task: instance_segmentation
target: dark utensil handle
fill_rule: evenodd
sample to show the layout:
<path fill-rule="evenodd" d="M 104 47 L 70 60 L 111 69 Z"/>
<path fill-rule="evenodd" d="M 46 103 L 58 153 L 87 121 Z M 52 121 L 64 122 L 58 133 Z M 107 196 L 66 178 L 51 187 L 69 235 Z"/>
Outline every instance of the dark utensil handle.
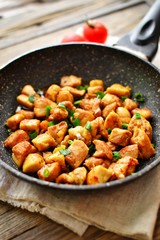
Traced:
<path fill-rule="evenodd" d="M 151 59 L 152 59 L 156 52 L 158 48 L 158 44 L 160 33 L 160 0 L 157 0 L 152 6 L 149 11 L 145 16 L 140 23 L 131 33 L 130 37 L 130 41 L 136 45 L 141 46 L 141 51 L 142 49 L 142 48 L 147 46 L 149 48 L 148 50 L 149 54 L 148 58 Z"/>

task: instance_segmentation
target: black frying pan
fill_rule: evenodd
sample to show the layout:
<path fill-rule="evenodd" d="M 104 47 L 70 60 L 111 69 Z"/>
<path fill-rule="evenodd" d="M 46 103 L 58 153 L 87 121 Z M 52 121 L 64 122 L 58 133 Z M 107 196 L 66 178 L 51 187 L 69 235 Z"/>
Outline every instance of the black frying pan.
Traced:
<path fill-rule="evenodd" d="M 0 106 L 1 110 L 0 125 L 0 164 L 5 168 L 18 177 L 33 183 L 36 183 L 43 186 L 48 186 L 52 188 L 81 190 L 107 188 L 119 185 L 131 181 L 148 172 L 160 163 L 160 71 L 150 63 L 124 51 L 111 47 L 95 44 L 80 43 L 78 44 L 65 44 L 42 49 L 32 52 L 17 59 L 5 66 L 0 72 Z M 17 106 L 16 97 L 20 92 L 21 88 L 26 84 L 31 84 L 37 90 L 54 83 L 59 83 L 60 77 L 64 75 L 68 75 L 72 74 L 81 76 L 86 83 L 92 79 L 104 79 L 105 87 L 118 82 L 124 85 L 129 85 L 132 89 L 133 94 L 139 91 L 145 95 L 145 101 L 144 105 L 151 109 L 153 113 L 151 123 L 153 127 L 153 142 L 156 148 L 156 155 L 148 160 L 140 162 L 137 172 L 133 175 L 129 176 L 122 180 L 117 180 L 103 184 L 88 186 L 85 185 L 81 186 L 51 183 L 37 179 L 28 175 L 24 174 L 16 167 L 11 158 L 11 152 L 3 147 L 3 142 L 7 136 L 7 132 L 4 126 L 6 119 L 13 114 Z M 150 52 L 150 56 L 153 56 L 155 52 L 155 44 L 150 44 L 154 46 L 154 50 Z M 160 3 L 159 5 L 159 14 L 160 12 Z M 141 45 L 139 48 L 144 49 Z M 153 42 L 153 38 L 149 39 Z"/>

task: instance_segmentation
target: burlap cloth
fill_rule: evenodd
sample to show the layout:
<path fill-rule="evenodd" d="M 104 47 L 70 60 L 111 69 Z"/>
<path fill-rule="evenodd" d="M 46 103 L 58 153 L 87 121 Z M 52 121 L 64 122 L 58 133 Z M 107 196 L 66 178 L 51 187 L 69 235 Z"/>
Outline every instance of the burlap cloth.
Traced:
<path fill-rule="evenodd" d="M 1 167 L 0 168 L 0 200 L 10 203 L 14 206 L 34 212 L 38 212 L 46 216 L 56 222 L 62 224 L 79 235 L 82 236 L 90 224 L 104 230 L 113 232 L 133 239 L 144 240 L 149 240 L 153 239 L 153 233 L 157 216 L 157 214 L 160 202 L 160 166 L 135 181 L 128 184 L 107 190 L 89 191 L 84 192 L 80 191 L 65 191 L 54 189 L 50 189 L 28 183 L 15 177 Z"/>

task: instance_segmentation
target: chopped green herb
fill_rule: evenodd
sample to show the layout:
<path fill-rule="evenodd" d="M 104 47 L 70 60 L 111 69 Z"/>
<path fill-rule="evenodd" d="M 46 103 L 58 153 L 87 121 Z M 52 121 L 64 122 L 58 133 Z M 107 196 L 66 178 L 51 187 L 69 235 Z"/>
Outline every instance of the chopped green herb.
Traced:
<path fill-rule="evenodd" d="M 30 139 L 32 140 L 37 137 L 38 134 L 37 134 L 36 130 L 32 130 L 34 131 L 30 131 L 29 134 Z"/>
<path fill-rule="evenodd" d="M 43 172 L 44 177 L 47 177 L 45 178 L 49 177 L 50 173 L 49 169 L 46 168 Z"/>
<path fill-rule="evenodd" d="M 35 98 L 33 97 L 35 96 L 31 95 L 28 97 L 28 100 L 32 103 L 34 103 Z"/>
<path fill-rule="evenodd" d="M 85 124 L 85 128 L 89 131 L 90 131 L 92 127 L 90 121 L 87 121 L 86 126 Z"/>
<path fill-rule="evenodd" d="M 67 123 L 68 127 L 68 129 L 73 128 L 73 126 L 69 120 L 67 119 L 63 120 Z"/>
<path fill-rule="evenodd" d="M 126 123 L 122 123 L 122 127 L 123 129 L 127 129 L 128 128 L 128 124 Z"/>
<path fill-rule="evenodd" d="M 136 94 L 135 92 L 134 98 L 135 98 L 137 102 L 144 102 L 144 100 L 145 100 L 143 95 L 139 92 L 137 92 Z"/>
<path fill-rule="evenodd" d="M 90 85 L 85 85 L 83 86 L 77 86 L 77 89 L 80 90 L 87 90 L 89 86 Z"/>
<path fill-rule="evenodd" d="M 155 146 L 152 142 L 152 147 L 155 148 Z"/>
<path fill-rule="evenodd" d="M 68 140 L 68 144 L 72 145 L 71 144 L 74 142 L 72 140 Z"/>
<path fill-rule="evenodd" d="M 82 100 L 78 100 L 74 102 L 74 105 L 79 105 L 80 104 Z"/>
<path fill-rule="evenodd" d="M 78 117 L 73 120 L 73 125 L 76 126 L 80 126 L 81 123 L 79 118 Z"/>
<path fill-rule="evenodd" d="M 50 115 L 51 107 L 52 106 L 47 105 L 46 108 L 46 116 L 48 117 Z"/>
<path fill-rule="evenodd" d="M 72 117 L 74 114 L 74 110 L 72 109 L 67 108 L 68 113 L 69 117 Z"/>
<path fill-rule="evenodd" d="M 136 119 L 141 119 L 141 117 L 140 113 L 136 113 L 135 115 Z"/>
<path fill-rule="evenodd" d="M 7 131 L 8 136 L 13 132 L 11 131 L 13 130 L 9 129 Z"/>
<path fill-rule="evenodd" d="M 66 109 L 66 107 L 64 103 L 60 102 L 59 101 L 58 106 L 61 108 Z"/>
<path fill-rule="evenodd" d="M 95 151 L 95 145 L 92 143 L 89 147 L 89 155 L 92 156 Z"/>
<path fill-rule="evenodd" d="M 121 101 L 124 102 L 127 97 L 128 96 L 121 96 Z"/>
<path fill-rule="evenodd" d="M 72 153 L 71 152 L 69 149 L 64 149 L 63 151 L 63 149 L 59 151 L 62 155 L 66 156 Z"/>
<path fill-rule="evenodd" d="M 48 126 L 53 126 L 57 124 L 59 122 L 55 119 L 53 120 L 49 122 L 48 121 Z"/>
<path fill-rule="evenodd" d="M 112 131 L 112 130 L 113 129 L 109 128 L 107 130 L 109 135 Z"/>
<path fill-rule="evenodd" d="M 105 95 L 105 93 L 104 92 L 100 92 L 100 91 L 96 93 L 97 98 L 102 99 Z"/>
<path fill-rule="evenodd" d="M 121 157 L 120 153 L 117 151 L 113 151 L 113 158 L 116 160 L 120 159 Z"/>

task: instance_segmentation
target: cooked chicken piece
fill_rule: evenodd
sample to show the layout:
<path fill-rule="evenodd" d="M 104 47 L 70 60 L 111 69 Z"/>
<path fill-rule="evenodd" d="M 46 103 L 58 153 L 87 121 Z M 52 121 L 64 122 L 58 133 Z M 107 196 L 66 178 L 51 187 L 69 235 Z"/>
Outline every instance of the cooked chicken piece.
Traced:
<path fill-rule="evenodd" d="M 123 107 L 119 107 L 116 109 L 116 113 L 120 116 L 122 123 L 129 123 L 131 119 L 131 115 L 129 111 L 125 108 Z"/>
<path fill-rule="evenodd" d="M 99 158 L 95 157 L 90 157 L 86 159 L 84 163 L 85 166 L 90 170 L 94 168 L 96 166 L 101 165 L 106 168 L 108 168 L 111 163 L 112 162 L 108 159 Z"/>
<path fill-rule="evenodd" d="M 120 159 L 116 162 L 111 164 L 109 168 L 110 169 L 113 171 L 112 175 L 111 180 L 118 179 L 122 179 L 129 175 L 131 175 L 131 173 L 135 172 L 136 165 L 138 165 L 138 160 L 129 156 L 126 156 Z"/>
<path fill-rule="evenodd" d="M 33 96 L 37 95 L 37 94 L 34 89 L 31 85 L 25 85 L 22 89 L 21 93 L 26 95 L 29 96 Z"/>
<path fill-rule="evenodd" d="M 68 111 L 65 109 L 58 106 L 56 107 L 52 109 L 51 108 L 50 115 L 48 118 L 49 122 L 50 121 L 54 120 L 61 121 L 67 118 L 68 116 Z"/>
<path fill-rule="evenodd" d="M 113 157 L 112 151 L 111 150 L 107 143 L 101 140 L 94 140 L 93 142 L 95 145 L 96 151 L 93 155 L 93 157 L 103 158 L 112 159 Z"/>
<path fill-rule="evenodd" d="M 131 139 L 131 143 L 134 144 L 138 144 L 138 146 L 139 154 L 138 152 L 139 158 L 146 160 L 144 159 L 149 159 L 151 157 L 155 154 L 155 149 L 154 149 L 148 136 L 144 130 L 138 127 L 135 127 L 134 130 L 133 135 Z"/>
<path fill-rule="evenodd" d="M 37 137 L 32 140 L 32 142 L 37 149 L 41 152 L 42 151 L 48 150 L 51 147 L 55 147 L 57 144 L 55 140 L 52 136 L 47 133 L 44 133 L 37 136 Z"/>
<path fill-rule="evenodd" d="M 25 159 L 29 153 L 33 153 L 37 151 L 36 148 L 27 141 L 22 141 L 18 143 L 12 148 L 12 157 L 14 161 L 19 168 L 21 167 Z"/>
<path fill-rule="evenodd" d="M 108 93 L 106 94 L 105 95 L 101 100 L 101 104 L 103 108 L 104 107 L 112 103 L 116 102 L 117 106 L 121 106 L 122 104 L 122 103 L 119 97 L 116 96 L 112 94 Z"/>
<path fill-rule="evenodd" d="M 33 111 L 23 110 L 24 109 L 16 111 L 16 113 L 23 114 L 25 119 L 30 119 L 34 118 L 34 112 Z"/>
<path fill-rule="evenodd" d="M 16 99 L 17 99 L 17 102 L 23 106 L 24 106 L 30 109 L 33 109 L 34 105 L 34 103 L 33 103 L 29 100 L 29 96 L 24 94 L 19 94 L 21 95 L 18 95 Z"/>
<path fill-rule="evenodd" d="M 112 94 L 113 94 L 119 97 L 125 96 L 130 97 L 130 93 L 131 89 L 129 86 L 124 86 L 120 84 L 116 83 L 107 88 L 106 92 Z"/>
<path fill-rule="evenodd" d="M 30 140 L 29 135 L 23 130 L 16 130 L 15 132 L 11 133 L 12 134 L 8 136 L 8 137 L 4 142 L 4 146 L 10 148 L 11 148 L 17 144 L 18 143 L 22 141 L 26 141 L 24 140 L 28 141 Z"/>
<path fill-rule="evenodd" d="M 86 91 L 83 89 L 84 90 L 80 90 L 76 88 L 68 86 L 66 86 L 61 89 L 64 91 L 69 91 L 74 97 L 78 97 L 78 98 L 83 96 L 84 95 Z"/>
<path fill-rule="evenodd" d="M 122 158 L 126 156 L 129 156 L 136 159 L 138 158 L 138 145 L 136 144 L 131 144 L 133 145 L 129 145 L 121 149 L 119 152 Z"/>
<path fill-rule="evenodd" d="M 110 128 L 112 129 L 117 128 L 121 128 L 122 124 L 122 123 L 121 119 L 119 115 L 113 111 L 111 111 L 106 118 L 104 123 L 104 127 L 106 130 Z"/>
<path fill-rule="evenodd" d="M 67 142 L 70 140 L 70 136 L 68 135 L 66 135 L 63 140 L 62 139 L 61 145 L 63 145 L 67 147 L 68 147 L 69 143 Z"/>
<path fill-rule="evenodd" d="M 99 92 L 103 92 L 104 91 L 104 87 L 99 85 L 100 86 L 92 86 L 88 87 L 87 91 L 89 95 L 90 94 L 95 94 L 95 95 Z"/>
<path fill-rule="evenodd" d="M 58 162 L 60 164 L 62 172 L 63 171 L 67 171 L 66 162 L 65 164 L 65 159 L 64 155 L 62 155 L 58 150 L 57 152 L 49 153 L 51 152 L 45 153 L 44 151 L 43 155 L 45 162 L 48 164 L 55 162 Z"/>
<path fill-rule="evenodd" d="M 100 165 L 99 165 L 97 166 L 96 166 L 89 172 L 87 176 L 87 180 L 86 180 L 88 185 L 100 184 L 103 183 L 107 182 L 110 178 L 112 174 L 112 170 L 111 169 L 107 169 L 104 167 Z"/>
<path fill-rule="evenodd" d="M 89 150 L 87 146 L 83 141 L 79 140 L 73 140 L 73 143 L 68 147 L 70 148 L 68 148 L 71 153 L 65 157 L 67 163 L 74 169 L 80 166 L 85 159 L 87 157 L 88 153 Z"/>
<path fill-rule="evenodd" d="M 47 90 L 45 94 L 45 97 L 53 101 L 54 103 L 56 101 L 57 95 L 61 89 L 60 86 L 56 85 L 57 84 L 52 84 Z"/>
<path fill-rule="evenodd" d="M 86 168 L 84 167 L 79 167 L 75 169 L 71 172 L 67 173 L 63 173 L 57 177 L 56 182 L 57 183 L 73 184 L 80 185 L 84 184 L 85 180 L 86 180 L 87 172 Z"/>
<path fill-rule="evenodd" d="M 123 103 L 124 107 L 129 111 L 132 111 L 133 109 L 138 107 L 138 103 L 135 101 L 129 98 L 126 98 Z"/>
<path fill-rule="evenodd" d="M 35 173 L 45 165 L 45 163 L 43 157 L 42 158 L 41 154 L 37 153 L 30 153 L 25 159 L 22 167 L 22 171 L 25 173 Z"/>
<path fill-rule="evenodd" d="M 48 106 L 52 108 L 51 109 L 55 108 L 58 105 L 49 99 L 44 97 L 42 98 L 36 98 L 34 102 L 34 111 L 35 115 L 37 118 L 46 117 L 47 113 L 46 115 L 46 109 Z"/>
<path fill-rule="evenodd" d="M 105 119 L 111 111 L 115 111 L 117 106 L 117 103 L 115 102 L 112 103 L 105 106 L 102 112 L 102 115 Z"/>
<path fill-rule="evenodd" d="M 142 116 L 139 117 L 141 118 L 136 118 L 136 115 L 134 115 L 131 119 L 131 120 L 128 125 L 128 130 L 132 132 L 133 133 L 135 127 L 137 127 L 145 131 L 149 138 L 152 139 L 152 127 L 149 121 L 147 120 Z"/>
<path fill-rule="evenodd" d="M 112 151 L 115 151 L 117 147 L 117 145 L 113 143 L 112 144 L 109 140 L 108 142 L 106 142 L 108 146 L 109 146 Z"/>
<path fill-rule="evenodd" d="M 62 89 L 62 91 L 61 89 L 57 95 L 56 101 L 57 103 L 65 101 L 70 101 L 72 104 L 74 102 L 74 98 L 72 93 L 68 90 L 66 89 Z"/>
<path fill-rule="evenodd" d="M 43 133 L 47 131 L 49 126 L 49 122 L 46 120 L 42 120 L 44 121 L 41 121 L 39 126 L 40 128 L 40 133 Z"/>
<path fill-rule="evenodd" d="M 91 131 L 90 131 L 93 138 L 94 139 L 98 138 L 96 137 L 98 136 L 102 136 L 106 139 L 108 139 L 108 133 L 106 129 L 104 127 L 104 119 L 101 117 L 97 117 L 95 120 L 91 121 Z"/>
<path fill-rule="evenodd" d="M 66 108 L 67 109 L 71 110 L 75 110 L 76 108 L 73 104 L 72 102 L 68 101 L 64 101 L 60 103 L 62 103 L 62 105 L 63 103 Z"/>
<path fill-rule="evenodd" d="M 13 115 L 9 118 L 8 118 L 6 122 L 6 126 L 12 130 L 13 131 L 14 131 L 18 128 L 21 121 L 25 118 L 23 114 L 19 113 L 17 113 Z"/>
<path fill-rule="evenodd" d="M 48 181 L 50 182 L 54 182 L 56 179 L 61 173 L 61 168 L 59 163 L 58 162 L 54 162 L 54 163 L 44 165 L 41 169 L 38 170 L 37 175 L 38 173 L 38 178 L 42 180 Z"/>
<path fill-rule="evenodd" d="M 82 78 L 72 75 L 68 76 L 64 76 L 61 78 L 60 85 L 62 87 L 68 86 L 73 87 L 81 86 L 82 84 Z"/>
<path fill-rule="evenodd" d="M 131 113 L 134 115 L 134 114 L 138 113 L 146 119 L 147 119 L 151 118 L 152 114 L 152 111 L 146 107 L 142 108 L 137 108 L 133 109 Z"/>
<path fill-rule="evenodd" d="M 79 105 L 82 109 L 89 111 L 93 113 L 95 118 L 101 116 L 101 110 L 100 106 L 101 100 L 97 98 L 85 99 L 86 98 L 82 99 Z"/>
<path fill-rule="evenodd" d="M 19 128 L 25 131 L 31 131 L 35 130 L 38 134 L 39 132 L 40 120 L 36 119 L 25 119 L 21 121 L 20 124 Z"/>
<path fill-rule="evenodd" d="M 48 131 L 47 131 L 49 135 L 51 135 L 55 140 L 58 144 L 62 144 L 61 143 L 65 136 L 67 131 L 68 127 L 67 123 L 65 121 L 61 121 L 61 122 L 53 126 L 48 127 Z"/>
<path fill-rule="evenodd" d="M 101 91 L 104 91 L 104 84 L 102 80 L 98 79 L 94 79 L 90 81 L 89 84 L 90 87 L 99 86 L 103 87 L 103 90 Z"/>
<path fill-rule="evenodd" d="M 74 119 L 78 118 L 80 120 L 80 124 L 81 126 L 85 126 L 88 121 L 90 122 L 90 121 L 94 120 L 94 116 L 93 113 L 90 112 L 82 109 L 81 108 L 77 108 L 75 111 L 73 117 L 74 115 Z"/>
<path fill-rule="evenodd" d="M 122 146 L 127 146 L 129 143 L 132 136 L 132 133 L 128 130 L 118 128 L 114 128 L 110 134 L 108 138 L 109 141 L 115 144 Z"/>
<path fill-rule="evenodd" d="M 75 126 L 77 127 L 71 128 L 68 130 L 69 135 L 69 139 L 73 140 L 75 139 L 82 140 L 86 145 L 90 145 L 92 140 L 92 137 L 90 131 L 88 131 L 85 127 L 79 126 Z"/>

